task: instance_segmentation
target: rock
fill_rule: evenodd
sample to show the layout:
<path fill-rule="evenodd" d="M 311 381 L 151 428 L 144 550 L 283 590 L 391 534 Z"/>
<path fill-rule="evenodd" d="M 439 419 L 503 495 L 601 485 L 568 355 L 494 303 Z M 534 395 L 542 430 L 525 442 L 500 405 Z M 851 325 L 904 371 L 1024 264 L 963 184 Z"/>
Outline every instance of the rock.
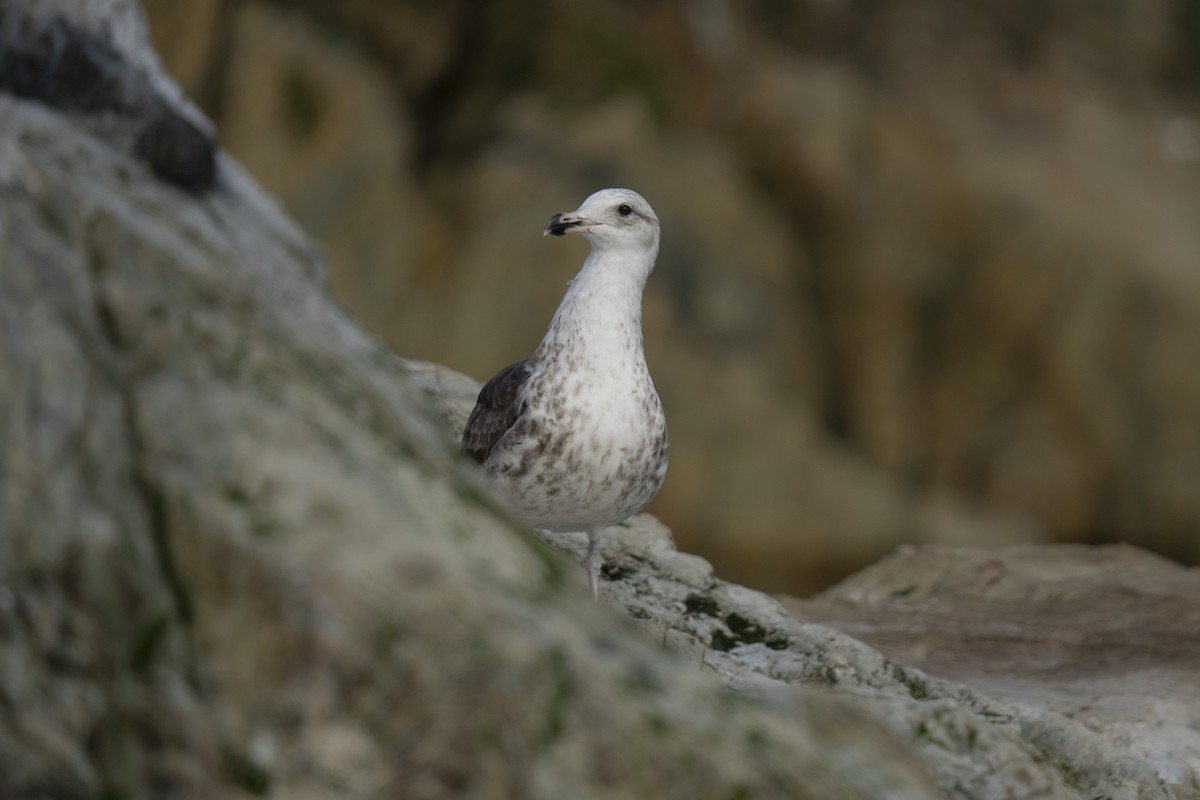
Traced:
<path fill-rule="evenodd" d="M 112 26 L 97 26 L 93 17 L 85 12 L 77 22 L 55 12 L 59 4 L 51 1 L 26 14 L 0 7 L 0 90 L 69 111 L 113 115 L 136 130 L 133 150 L 160 177 L 196 194 L 211 190 L 215 177 L 215 148 L 210 125 L 191 108 L 176 99 L 176 108 L 163 100 L 158 91 L 167 87 L 158 71 L 144 69 L 117 49 L 118 32 L 136 28 L 137 16 L 127 10 Z"/>
<path fill-rule="evenodd" d="M 226 156 L 218 158 L 219 189 L 201 198 L 179 191 L 133 157 L 111 119 L 0 94 L 0 330 L 0 413 L 6 439 L 0 481 L 0 791 L 5 797 L 212 797 L 270 793 L 280 796 L 533 797 L 734 795 L 784 798 L 802 790 L 828 797 L 866 797 L 885 778 L 899 797 L 932 797 L 936 793 L 921 764 L 878 724 L 829 698 L 797 694 L 777 707 L 732 695 L 716 681 L 591 605 L 558 556 L 504 522 L 411 371 L 353 324 L 330 297 L 319 253 Z M 847 739 L 832 764 L 824 742 Z"/>
<path fill-rule="evenodd" d="M 1169 782 L 1200 789 L 1200 736 L 1195 725 L 1200 709 L 1200 576 L 1198 572 L 1129 546 L 1087 547 L 1065 545 L 1017 547 L 994 551 L 936 548 L 906 548 L 812 599 L 786 601 L 787 608 L 803 618 L 832 626 L 879 649 L 884 655 L 936 675 L 964 682 L 1023 711 L 1024 715 L 1048 710 L 1077 721 L 1079 730 L 1094 731 L 1112 747 L 1136 758 Z M 1046 735 L 1039 723 L 1027 718 L 1022 723 L 1035 738 Z"/>
<path fill-rule="evenodd" d="M 899 736 L 914 743 L 936 772 L 943 791 L 962 797 L 1040 796 L 1187 797 L 1200 790 L 1200 739 L 1188 725 L 1196 715 L 1196 615 L 1200 613 L 1200 584 L 1192 571 L 1133 548 L 1012 548 L 987 552 L 953 548 L 908 548 L 813 600 L 785 599 L 783 606 L 763 594 L 716 579 L 707 561 L 676 551 L 670 531 L 645 514 L 610 533 L 604 559 L 610 599 L 657 640 L 713 669 L 727 686 L 776 701 L 787 696 L 786 685 L 818 686 L 865 699 L 870 713 L 884 715 Z M 460 430 L 479 386 L 435 365 L 409 363 Z M 1089 643 L 1089 649 L 1047 654 L 1047 631 L 1033 620 L 1053 617 L 1069 641 Z M 582 537 L 549 536 L 551 542 L 581 560 L 586 547 Z M 1162 590 L 1165 606 L 1131 601 L 1132 586 Z M 1132 657 L 1129 648 L 1112 646 L 1122 633 L 1149 647 Z M 886 627 L 890 601 L 908 612 L 894 627 Z M 1087 609 L 1091 614 L 1061 621 L 1065 605 Z M 1035 679 L 1026 677 L 1030 651 L 1037 651 Z M 1147 685 L 1130 691 L 1130 678 L 1144 675 Z M 880 647 L 885 657 L 836 630 Z M 1180 706 L 1167 712 L 1168 698 L 1178 698 Z M 1043 762 L 1072 767 L 1046 771 Z M 1045 670 L 1048 659 L 1059 665 L 1055 674 Z M 1069 604 L 1070 586 L 1080 592 Z M 1074 720 L 1084 710 L 1086 725 Z"/>
<path fill-rule="evenodd" d="M 896 662 L 834 629 L 801 621 L 765 595 L 716 579 L 706 560 L 677 552 L 662 524 L 641 516 L 608 537 L 602 607 L 589 601 L 571 537 L 544 542 L 508 522 L 452 436 L 475 385 L 442 367 L 399 360 L 353 322 L 332 298 L 321 253 L 227 155 L 217 154 L 214 190 L 196 195 L 163 180 L 128 147 L 136 122 L 0 94 L 0 548 L 0 795 L 13 798 L 412 797 L 819 797 L 823 798 L 1186 797 L 1137 758 L 1049 712 L 1026 711 Z M 86 31 L 105 31 L 106 13 L 127 27 L 112 47 L 153 86 L 163 79 L 125 2 L 96 0 L 63 12 L 90 16 Z"/>

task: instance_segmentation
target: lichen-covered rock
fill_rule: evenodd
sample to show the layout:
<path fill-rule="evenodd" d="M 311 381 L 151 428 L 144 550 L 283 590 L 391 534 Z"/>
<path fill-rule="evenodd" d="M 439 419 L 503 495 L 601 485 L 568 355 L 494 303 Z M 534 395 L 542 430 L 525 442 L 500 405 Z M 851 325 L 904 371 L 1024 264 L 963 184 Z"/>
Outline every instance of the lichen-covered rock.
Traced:
<path fill-rule="evenodd" d="M 359 797 L 871 797 L 882 780 L 896 797 L 936 796 L 925 770 L 885 728 L 837 700 L 797 694 L 785 709 L 731 694 L 698 665 L 679 660 L 588 601 L 558 557 L 503 520 L 410 370 L 352 323 L 331 298 L 318 252 L 228 158 L 218 158 L 215 189 L 196 195 L 161 180 L 135 154 L 137 119 L 0 93 L 0 415 L 5 443 L 0 453 L 0 793 L 7 797 Z"/>
<path fill-rule="evenodd" d="M 1021 725 L 1037 746 L 1075 748 L 1099 735 L 1105 743 L 1088 758 L 1094 768 L 1136 783 L 1152 771 L 1171 783 L 1200 791 L 1200 737 L 1194 724 L 1200 709 L 1200 574 L 1135 547 L 1032 546 L 992 551 L 933 548 L 906 548 L 816 597 L 787 602 L 789 610 L 859 638 L 892 657 L 938 675 L 964 682 L 1023 711 Z M 1078 725 L 1047 725 L 1037 714 L 1047 710 L 1072 718 Z"/>
<path fill-rule="evenodd" d="M 218 155 L 212 190 L 185 190 L 161 179 L 136 150 L 140 118 L 0 93 L 0 578 L 0 796 L 15 798 L 405 797 L 636 798 L 1184 797 L 1133 758 L 1051 714 L 1026 712 L 893 661 L 831 628 L 803 622 L 762 594 L 716 580 L 706 561 L 676 551 L 665 528 L 643 516 L 608 536 L 602 608 L 589 602 L 580 570 L 558 552 L 579 547 L 569 535 L 544 542 L 509 523 L 453 440 L 475 386 L 442 367 L 399 360 L 361 330 L 331 299 L 321 254 L 228 157 Z M 54 6 L 89 36 L 105 36 L 107 14 L 123 33 L 107 44 L 151 87 L 162 83 L 129 4 L 94 0 Z M 156 99 L 184 113 L 165 90 Z"/>

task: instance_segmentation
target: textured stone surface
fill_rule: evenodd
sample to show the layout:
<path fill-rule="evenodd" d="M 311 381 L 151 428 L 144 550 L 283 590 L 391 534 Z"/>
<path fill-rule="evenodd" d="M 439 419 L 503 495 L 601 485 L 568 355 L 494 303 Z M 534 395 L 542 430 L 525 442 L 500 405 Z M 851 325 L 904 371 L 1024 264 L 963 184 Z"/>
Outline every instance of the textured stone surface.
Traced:
<path fill-rule="evenodd" d="M 453 433 L 476 386 L 442 367 L 399 360 L 358 328 L 330 297 L 321 254 L 230 159 L 220 157 L 215 191 L 195 196 L 160 181 L 130 151 L 129 120 L 71 112 L 0 94 L 0 570 L 0 796 L 15 798 L 412 797 L 660 797 L 827 798 L 1186 797 L 1185 789 L 1163 784 L 1143 759 L 1052 713 L 1019 708 L 895 662 L 829 627 L 801 622 L 768 597 L 716 579 L 705 560 L 676 552 L 663 525 L 642 516 L 608 540 L 602 607 L 589 603 L 579 571 L 555 550 L 578 554 L 575 538 L 547 544 L 507 523 L 456 448 Z M 97 1 L 67 9 L 96 19 L 128 8 Z"/>
<path fill-rule="evenodd" d="M 1131 547 L 1040 546 L 991 551 L 907 548 L 810 600 L 788 600 L 787 608 L 803 618 L 828 624 L 877 648 L 891 658 L 970 685 L 1018 707 L 1055 711 L 1072 719 L 1145 762 L 1167 780 L 1200 790 L 1200 670 L 1200 573 Z"/>
<path fill-rule="evenodd" d="M 726 795 L 870 797 L 869 786 L 826 765 L 822 743 L 834 734 L 852 739 L 850 762 L 886 762 L 869 780 L 886 775 L 901 796 L 932 797 L 921 767 L 866 717 L 843 722 L 837 702 L 797 695 L 775 708 L 731 697 L 717 682 L 591 607 L 557 560 L 492 513 L 446 432 L 396 360 L 358 330 L 328 298 L 314 249 L 224 160 L 219 192 L 197 201 L 157 182 L 79 122 L 42 107 L 0 96 L 3 187 L 3 413 L 6 441 L 0 511 L 0 764 L 0 788 L 6 797 L 214 797 L 267 790 L 289 797 L 693 796 L 713 788 Z"/>
<path fill-rule="evenodd" d="M 0 793 L 7 797 L 214 797 L 269 793 L 286 797 L 628 797 L 632 796 L 869 797 L 882 779 L 901 797 L 934 796 L 923 766 L 866 714 L 847 717 L 842 702 L 798 692 L 774 707 L 729 694 L 718 682 L 591 605 L 557 557 L 496 514 L 432 406 L 401 363 L 363 333 L 330 299 L 319 253 L 229 159 L 220 159 L 218 189 L 198 198 L 161 183 L 128 151 L 119 120 L 78 115 L 0 94 L 0 376 L 4 442 L 0 489 Z M 825 741 L 845 737 L 838 756 L 859 769 L 829 762 Z"/>
<path fill-rule="evenodd" d="M 1200 614 L 1199 584 L 1193 571 L 1132 548 L 1014 548 L 990 552 L 945 548 L 913 549 L 851 578 L 819 598 L 779 602 L 763 594 L 718 580 L 706 560 L 676 551 L 669 530 L 645 514 L 610 533 L 604 555 L 607 584 L 603 596 L 668 647 L 714 670 L 727 686 L 772 700 L 787 696 L 785 686 L 816 687 L 858 699 L 869 713 L 880 716 L 927 760 L 945 794 L 952 797 L 1042 797 L 1187 798 L 1200 796 L 1197 768 L 1195 615 Z M 452 423 L 461 424 L 473 401 L 475 385 L 434 364 L 409 362 L 423 384 L 434 391 Z M 583 536 L 550 536 L 549 541 L 580 559 L 584 551 Z M 844 633 L 879 647 L 886 656 Z"/>

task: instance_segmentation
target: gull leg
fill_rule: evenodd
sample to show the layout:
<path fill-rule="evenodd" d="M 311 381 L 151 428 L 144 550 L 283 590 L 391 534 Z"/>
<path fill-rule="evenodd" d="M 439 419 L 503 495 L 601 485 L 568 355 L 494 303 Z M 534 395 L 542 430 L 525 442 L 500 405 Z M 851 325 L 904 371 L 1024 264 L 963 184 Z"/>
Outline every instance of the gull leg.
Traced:
<path fill-rule="evenodd" d="M 604 528 L 588 530 L 588 548 L 585 560 L 585 566 L 587 570 L 589 585 L 594 602 L 598 601 L 598 582 L 601 565 L 600 540 Z"/>

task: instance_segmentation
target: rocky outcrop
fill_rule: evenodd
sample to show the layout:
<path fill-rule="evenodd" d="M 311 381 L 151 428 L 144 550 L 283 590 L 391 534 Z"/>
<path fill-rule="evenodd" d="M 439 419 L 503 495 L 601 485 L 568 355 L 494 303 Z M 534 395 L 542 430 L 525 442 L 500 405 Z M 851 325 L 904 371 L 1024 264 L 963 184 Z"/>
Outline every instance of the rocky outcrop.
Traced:
<path fill-rule="evenodd" d="M 1102 9 L 1070 2 L 766 4 L 719 2 L 645 4 L 447 3 L 148 0 L 164 60 L 219 122 L 223 142 L 330 251 L 334 286 L 358 318 L 402 353 L 447 364 L 482 379 L 528 353 L 542 335 L 576 259 L 538 241 L 545 218 L 604 185 L 630 184 L 648 196 L 664 222 L 663 250 L 646 297 L 646 343 L 678 456 L 653 511 L 674 529 L 682 545 L 713 560 L 722 574 L 763 587 L 807 593 L 874 561 L 901 543 L 996 545 L 1041 541 L 1130 541 L 1190 562 L 1200 558 L 1198 308 L 1200 122 L 1196 118 L 1195 4 L 1121 0 Z"/>
<path fill-rule="evenodd" d="M 990 551 L 932 548 L 903 550 L 810 600 L 789 600 L 785 607 L 804 619 L 827 624 L 879 649 L 885 655 L 939 676 L 963 682 L 1016 707 L 1054 711 L 1068 717 L 1151 766 L 1166 779 L 1200 790 L 1200 671 L 1200 573 L 1132 547 L 1039 546 Z"/>
<path fill-rule="evenodd" d="M 507 522 L 451 435 L 475 386 L 446 368 L 399 360 L 361 330 L 332 300 L 320 252 L 225 154 L 217 153 L 212 189 L 186 190 L 161 178 L 137 152 L 138 117 L 0 94 L 0 679 L 0 795 L 13 798 L 638 797 L 846 798 L 1186 797 L 1188 787 L 1162 780 L 1142 758 L 1049 712 L 1018 708 L 888 659 L 832 628 L 802 622 L 766 596 L 716 579 L 706 561 L 676 551 L 665 528 L 647 516 L 615 531 L 608 544 L 602 606 L 592 606 L 570 554 L 577 542 L 543 542 Z M 36 4 L 109 47 L 124 68 L 162 85 L 137 9 L 117 0 Z M 164 88 L 155 97 L 183 116 L 192 112 Z"/>
<path fill-rule="evenodd" d="M 196 197 L 156 178 L 129 146 L 135 120 L 67 110 L 0 94 L 0 328 L 0 417 L 4 422 L 0 528 L 0 791 L 5 797 L 387 797 L 790 796 L 801 790 L 829 797 L 869 797 L 875 781 L 885 780 L 901 798 L 934 796 L 925 768 L 878 724 L 832 699 L 798 694 L 774 706 L 731 695 L 714 680 L 591 605 L 562 561 L 499 516 L 407 368 L 361 331 L 330 299 L 319 253 L 227 157 L 218 158 L 215 189 Z M 80 31 L 105 31 L 125 6 L 92 3 Z M 826 758 L 824 742 L 841 738 L 840 765 Z"/>

